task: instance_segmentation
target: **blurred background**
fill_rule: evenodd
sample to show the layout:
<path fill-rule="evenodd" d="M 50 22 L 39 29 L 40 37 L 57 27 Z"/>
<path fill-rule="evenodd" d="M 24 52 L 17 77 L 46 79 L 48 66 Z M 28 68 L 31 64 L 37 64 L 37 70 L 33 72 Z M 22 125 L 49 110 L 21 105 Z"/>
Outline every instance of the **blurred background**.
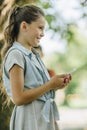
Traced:
<path fill-rule="evenodd" d="M 52 69 L 57 74 L 67 73 L 74 69 L 76 69 L 75 73 L 72 74 L 72 80 L 68 86 L 65 89 L 57 91 L 55 100 L 57 104 L 59 111 L 60 115 L 60 119 L 59 124 L 60 130 L 87 130 L 87 1 L 85 0 L 72 0 L 74 1 L 66 0 L 15 0 L 0 0 L 0 51 L 4 43 L 3 31 L 7 21 L 7 17 L 10 10 L 12 6 L 16 4 L 21 5 L 29 3 L 33 3 L 37 5 L 43 9 L 46 15 L 46 19 L 47 21 L 45 31 L 45 35 L 42 39 L 40 44 L 43 50 L 44 55 L 43 60 L 48 69 Z M 9 122 L 12 111 L 14 105 L 11 102 L 11 105 L 7 108 L 4 107 L 2 110 L 3 103 L 3 99 L 1 94 L 0 97 L 0 130 L 9 130 Z M 1 56 L 0 58 L 0 64 L 1 62 Z"/>

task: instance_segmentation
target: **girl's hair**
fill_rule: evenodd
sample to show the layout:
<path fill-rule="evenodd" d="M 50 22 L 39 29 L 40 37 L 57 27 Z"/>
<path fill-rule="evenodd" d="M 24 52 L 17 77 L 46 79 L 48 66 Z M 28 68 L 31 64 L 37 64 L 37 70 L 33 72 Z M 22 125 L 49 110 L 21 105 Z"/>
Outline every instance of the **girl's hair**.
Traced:
<path fill-rule="evenodd" d="M 45 16 L 44 12 L 38 7 L 32 4 L 28 4 L 20 7 L 17 5 L 15 5 L 12 9 L 9 14 L 8 20 L 8 24 L 4 31 L 4 38 L 5 42 L 3 47 L 1 55 L 2 55 L 2 59 L 4 58 L 6 53 L 8 50 L 13 44 L 13 43 L 16 39 L 18 35 L 20 27 L 21 22 L 25 21 L 26 22 L 30 24 L 34 21 L 35 21 L 41 16 Z M 6 92 L 5 88 L 4 90 L 2 79 L 0 82 L 0 88 L 2 92 L 2 93 L 0 92 L 1 95 L 3 93 L 5 100 L 6 104 L 9 104 L 10 99 Z M 1 74 L 0 77 L 2 77 Z"/>
<path fill-rule="evenodd" d="M 0 91 L 1 89 L 0 94 L 0 100 L 2 104 L 2 108 L 5 107 L 9 107 L 12 102 L 11 102 L 10 98 L 7 94 L 6 90 L 3 84 L 2 75 L 2 70 L 0 68 Z"/>
<path fill-rule="evenodd" d="M 14 6 L 10 12 L 8 19 L 8 24 L 4 31 L 5 42 L 4 46 L 2 50 L 2 57 L 4 57 L 7 51 L 13 44 L 13 43 L 17 37 L 18 35 L 21 22 L 24 21 L 30 24 L 34 21 L 35 21 L 41 16 L 45 16 L 44 12 L 38 7 L 32 4 L 26 4 L 28 5 L 21 6 L 21 7 L 17 5 Z"/>

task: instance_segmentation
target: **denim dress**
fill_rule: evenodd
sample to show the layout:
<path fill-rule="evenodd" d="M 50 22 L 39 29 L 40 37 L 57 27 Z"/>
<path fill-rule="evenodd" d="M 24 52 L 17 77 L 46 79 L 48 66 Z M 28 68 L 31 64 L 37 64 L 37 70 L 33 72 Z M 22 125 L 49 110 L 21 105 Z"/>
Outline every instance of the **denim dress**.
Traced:
<path fill-rule="evenodd" d="M 58 130 L 58 127 L 56 122 L 55 121 L 59 119 L 58 109 L 54 100 L 55 96 L 55 92 L 52 90 L 51 90 L 35 100 L 30 103 L 19 106 L 15 106 L 13 110 L 10 122 L 10 130 Z M 10 88 L 9 70 L 13 67 L 14 64 L 20 65 L 19 66 L 24 69 L 24 90 L 35 88 L 44 84 L 50 80 L 50 77 L 47 70 L 45 66 L 40 58 L 39 54 L 33 49 L 30 51 L 24 47 L 19 43 L 18 42 L 14 42 L 13 45 L 8 51 L 5 58 L 3 65 L 3 77 L 4 85 L 6 89 L 7 93 L 11 98 L 12 100 L 12 94 Z"/>

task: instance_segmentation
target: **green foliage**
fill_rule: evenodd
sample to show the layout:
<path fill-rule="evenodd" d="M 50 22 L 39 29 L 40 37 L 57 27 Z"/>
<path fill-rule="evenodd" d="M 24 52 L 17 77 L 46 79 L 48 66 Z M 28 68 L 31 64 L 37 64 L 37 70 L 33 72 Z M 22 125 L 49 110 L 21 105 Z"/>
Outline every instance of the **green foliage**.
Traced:
<path fill-rule="evenodd" d="M 46 19 L 49 25 L 49 28 L 52 29 L 51 22 L 51 20 L 52 22 L 55 17 L 49 14 L 47 16 L 46 14 Z"/>
<path fill-rule="evenodd" d="M 43 2 L 42 6 L 44 6 L 42 7 L 46 9 L 50 8 L 50 3 L 48 2 Z"/>

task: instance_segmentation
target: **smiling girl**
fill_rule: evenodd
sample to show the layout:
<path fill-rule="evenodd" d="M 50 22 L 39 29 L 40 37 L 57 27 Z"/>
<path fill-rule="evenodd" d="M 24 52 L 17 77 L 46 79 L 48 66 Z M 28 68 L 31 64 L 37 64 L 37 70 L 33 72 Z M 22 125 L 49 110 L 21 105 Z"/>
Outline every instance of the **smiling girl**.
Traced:
<path fill-rule="evenodd" d="M 57 107 L 54 100 L 55 96 L 55 91 L 59 89 L 63 88 L 69 83 L 70 79 L 69 75 L 64 74 L 62 75 L 56 75 L 52 78 L 50 80 L 50 77 L 44 64 L 40 58 L 39 54 L 35 51 L 34 47 L 38 46 L 41 38 L 44 36 L 45 20 L 45 16 L 43 11 L 38 7 L 34 5 L 25 5 L 21 7 L 17 6 L 16 6 L 11 10 L 9 16 L 8 25 L 5 30 L 4 35 L 5 33 L 5 44 L 3 50 L 3 55 L 4 59 L 3 66 L 3 80 L 6 91 L 8 95 L 15 105 L 14 109 L 12 113 L 10 124 L 10 130 L 58 130 L 58 128 L 56 125 L 55 121 L 59 119 L 58 110 L 57 112 Z M 65 80 L 66 78 L 66 82 L 64 82 Z"/>

